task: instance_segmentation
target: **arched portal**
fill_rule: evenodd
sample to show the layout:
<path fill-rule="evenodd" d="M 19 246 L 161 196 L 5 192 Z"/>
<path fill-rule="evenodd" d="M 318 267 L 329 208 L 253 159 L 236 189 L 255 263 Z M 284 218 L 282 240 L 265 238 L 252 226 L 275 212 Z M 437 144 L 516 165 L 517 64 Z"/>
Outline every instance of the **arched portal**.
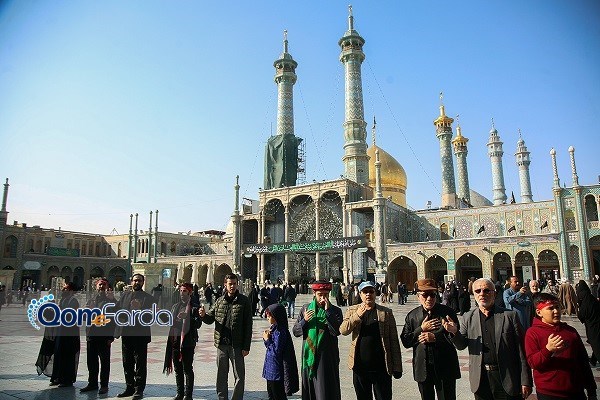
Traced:
<path fill-rule="evenodd" d="M 404 256 L 399 256 L 390 262 L 387 271 L 387 281 L 393 289 L 396 289 L 398 282 L 405 284 L 407 288 L 412 288 L 417 279 L 417 266 L 413 260 Z"/>
<path fill-rule="evenodd" d="M 126 272 L 123 268 L 119 267 L 114 267 L 109 271 L 108 278 L 109 282 L 112 287 L 118 282 L 125 282 L 126 278 Z"/>
<path fill-rule="evenodd" d="M 94 267 L 90 272 L 90 279 L 92 279 L 105 276 L 104 274 L 104 270 L 102 268 L 98 267 Z"/>
<path fill-rule="evenodd" d="M 494 275 L 495 281 L 500 281 L 502 284 L 512 273 L 512 263 L 510 255 L 505 252 L 499 252 L 494 254 L 493 261 L 493 270 L 492 274 Z"/>
<path fill-rule="evenodd" d="M 232 270 L 230 266 L 224 263 L 224 264 L 219 265 L 216 269 L 214 273 L 214 286 L 223 286 L 226 274 L 232 273 Z"/>
<path fill-rule="evenodd" d="M 444 282 L 444 277 L 447 273 L 447 264 L 446 260 L 442 257 L 436 254 L 428 258 L 425 263 L 425 274 L 426 278 L 431 278 L 435 280 L 439 285 L 441 282 L 442 286 Z"/>
<path fill-rule="evenodd" d="M 523 272 L 523 271 L 530 268 L 531 271 L 535 271 L 535 261 L 533 255 L 528 251 L 519 251 L 515 256 L 515 274 L 519 279 L 521 283 L 525 284 L 525 279 L 529 279 L 530 275 L 526 274 L 525 278 Z"/>
<path fill-rule="evenodd" d="M 184 266 L 184 270 L 182 280 L 183 278 L 183 282 L 188 283 L 192 282 L 191 281 L 193 270 L 193 265 L 191 264 L 187 264 L 189 265 Z"/>
<path fill-rule="evenodd" d="M 560 276 L 560 270 L 559 259 L 556 253 L 551 250 L 547 249 L 541 251 L 538 255 L 538 267 L 540 276 L 536 278 L 544 278 L 545 280 L 552 279 L 556 282 Z"/>
<path fill-rule="evenodd" d="M 197 284 L 200 288 L 206 286 L 207 280 L 208 266 L 206 263 L 205 265 L 199 266 L 198 269 L 198 280 Z"/>
<path fill-rule="evenodd" d="M 58 267 L 54 265 L 48 268 L 47 275 L 47 287 L 51 287 L 52 285 L 52 279 L 60 276 L 60 271 Z"/>
<path fill-rule="evenodd" d="M 328 273 L 329 277 L 335 281 L 343 281 L 343 274 L 342 270 L 343 266 L 343 259 L 342 255 L 337 255 L 332 258 L 328 263 Z"/>
<path fill-rule="evenodd" d="M 84 270 L 82 267 L 79 266 L 74 269 L 73 278 L 73 283 L 78 286 L 83 284 L 85 271 Z"/>
<path fill-rule="evenodd" d="M 72 281 L 72 270 L 70 267 L 66 266 L 64 267 L 63 267 L 61 271 L 61 275 L 65 282 L 66 283 L 67 283 Z"/>
<path fill-rule="evenodd" d="M 456 281 L 461 282 L 464 286 L 468 286 L 468 280 L 472 277 L 479 278 L 483 277 L 482 266 L 482 262 L 478 257 L 471 253 L 466 253 L 459 258 L 456 262 L 455 269 L 456 267 Z"/>

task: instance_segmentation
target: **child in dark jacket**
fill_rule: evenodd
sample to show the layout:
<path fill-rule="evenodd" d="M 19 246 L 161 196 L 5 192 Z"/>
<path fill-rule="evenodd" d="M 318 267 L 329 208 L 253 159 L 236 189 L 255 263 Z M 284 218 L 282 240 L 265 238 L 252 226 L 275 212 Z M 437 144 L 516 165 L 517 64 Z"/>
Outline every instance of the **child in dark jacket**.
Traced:
<path fill-rule="evenodd" d="M 555 296 L 547 293 L 539 293 L 534 299 L 534 303 L 536 316 L 531 327 L 526 331 L 525 342 L 525 347 L 528 364 L 533 370 L 533 374 L 538 400 L 550 400 L 559 399 L 582 400 L 586 399 L 584 388 L 587 392 L 587 399 L 596 399 L 596 384 L 587 357 L 587 353 L 581 338 L 574 328 L 561 321 L 561 313 L 559 301 Z"/>
<path fill-rule="evenodd" d="M 262 377 L 267 380 L 267 390 L 269 400 L 287 400 L 286 389 L 284 383 L 285 376 L 284 365 L 284 356 L 286 349 L 293 342 L 289 330 L 287 316 L 285 308 L 280 303 L 276 303 L 269 306 L 266 311 L 266 315 L 271 327 L 263 332 L 263 336 L 266 352 Z"/>

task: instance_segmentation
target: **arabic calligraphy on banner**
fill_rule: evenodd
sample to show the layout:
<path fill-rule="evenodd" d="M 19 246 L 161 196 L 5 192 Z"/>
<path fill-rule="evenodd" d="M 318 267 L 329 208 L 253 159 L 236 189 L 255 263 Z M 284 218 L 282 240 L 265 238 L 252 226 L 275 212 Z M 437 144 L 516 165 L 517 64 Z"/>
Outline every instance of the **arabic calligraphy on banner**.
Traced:
<path fill-rule="evenodd" d="M 304 242 L 275 243 L 273 244 L 256 244 L 243 246 L 243 250 L 244 254 L 258 254 L 294 252 L 324 252 L 363 247 L 367 247 L 364 237 L 349 237 L 345 238 L 340 238 L 314 241 Z"/>

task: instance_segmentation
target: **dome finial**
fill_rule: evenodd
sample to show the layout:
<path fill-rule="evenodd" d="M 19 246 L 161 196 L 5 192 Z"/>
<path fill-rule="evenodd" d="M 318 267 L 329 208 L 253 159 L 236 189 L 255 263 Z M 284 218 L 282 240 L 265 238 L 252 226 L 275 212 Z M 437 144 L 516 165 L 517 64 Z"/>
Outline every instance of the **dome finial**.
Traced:
<path fill-rule="evenodd" d="M 286 53 L 288 52 L 288 39 L 287 37 L 288 31 L 286 30 L 283 31 L 284 39 L 284 47 L 283 52 Z"/>
<path fill-rule="evenodd" d="M 440 116 L 443 117 L 445 116 L 445 108 L 443 102 L 443 92 L 440 92 L 439 96 L 440 100 Z"/>
<path fill-rule="evenodd" d="M 456 114 L 455 119 L 457 122 L 457 138 L 462 137 L 461 129 L 459 119 L 460 116 Z"/>
<path fill-rule="evenodd" d="M 495 128 L 494 118 L 492 116 L 491 121 L 492 129 L 496 129 Z"/>
<path fill-rule="evenodd" d="M 349 26 L 349 30 L 353 30 L 354 29 L 353 24 L 353 18 L 352 5 L 348 5 L 348 10 L 349 14 L 348 19 Z"/>

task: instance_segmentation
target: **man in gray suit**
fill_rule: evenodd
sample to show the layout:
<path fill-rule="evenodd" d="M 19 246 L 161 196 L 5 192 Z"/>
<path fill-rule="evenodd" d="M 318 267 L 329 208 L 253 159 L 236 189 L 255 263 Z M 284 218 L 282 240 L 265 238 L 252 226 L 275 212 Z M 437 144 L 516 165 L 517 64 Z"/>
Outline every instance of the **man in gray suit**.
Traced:
<path fill-rule="evenodd" d="M 458 350 L 469 348 L 469 371 L 470 385 L 476 400 L 519 400 L 527 398 L 532 393 L 532 378 L 531 371 L 527 363 L 523 345 L 524 341 L 524 333 L 515 311 L 511 311 L 495 306 L 495 287 L 493 282 L 486 278 L 480 278 L 473 283 L 473 292 L 479 307 L 466 313 L 460 325 L 460 331 L 453 321 L 444 319 L 442 323 L 445 329 L 453 335 L 452 340 Z"/>

